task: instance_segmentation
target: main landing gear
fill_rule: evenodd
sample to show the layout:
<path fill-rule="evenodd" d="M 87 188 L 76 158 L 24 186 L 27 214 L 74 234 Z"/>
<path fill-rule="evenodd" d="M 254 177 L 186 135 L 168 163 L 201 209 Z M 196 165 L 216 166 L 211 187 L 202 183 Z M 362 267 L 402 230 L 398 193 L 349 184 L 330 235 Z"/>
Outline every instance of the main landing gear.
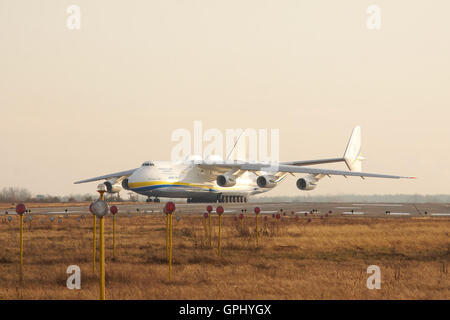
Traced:
<path fill-rule="evenodd" d="M 216 201 L 211 199 L 205 198 L 187 198 L 187 203 L 207 203 L 214 202 Z"/>
<path fill-rule="evenodd" d="M 222 196 L 218 201 L 218 202 L 223 203 L 245 203 L 247 202 L 247 198 L 243 196 Z"/>
<path fill-rule="evenodd" d="M 148 197 L 146 200 L 147 203 L 149 203 L 153 201 L 151 198 L 152 197 Z M 160 199 L 156 197 L 155 197 L 154 201 L 155 203 L 159 203 L 160 201 Z"/>

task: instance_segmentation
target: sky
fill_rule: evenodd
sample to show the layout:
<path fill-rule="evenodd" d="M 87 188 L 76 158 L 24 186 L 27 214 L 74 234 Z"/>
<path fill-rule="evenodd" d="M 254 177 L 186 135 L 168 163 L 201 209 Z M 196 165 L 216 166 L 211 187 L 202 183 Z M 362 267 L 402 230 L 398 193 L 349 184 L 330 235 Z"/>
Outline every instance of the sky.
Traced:
<path fill-rule="evenodd" d="M 228 0 L 93 1 L 83 0 L 0 0 L 0 188 L 14 186 L 27 188 L 34 194 L 64 195 L 93 192 L 98 184 L 73 185 L 77 180 L 138 167 L 144 160 L 168 160 L 176 143 L 170 140 L 172 133 L 181 127 L 193 131 L 194 120 L 202 121 L 204 129 L 216 128 L 222 131 L 239 128 L 279 129 L 280 160 L 285 161 L 342 156 L 352 128 L 359 124 L 362 129 L 363 170 L 369 172 L 417 176 L 417 180 L 394 180 L 333 177 L 323 179 L 311 194 L 384 194 L 411 193 L 426 194 L 447 193 L 450 176 L 450 19 L 450 2 L 443 0 L 374 1 Z M 367 8 L 374 3 L 381 8 L 381 29 L 371 31 L 367 26 Z M 299 194 L 294 177 L 290 177 L 267 196 Z M 72 30 L 67 27 L 69 5 L 79 5 L 81 28 Z M 342 163 L 320 167 L 346 169 Z"/>

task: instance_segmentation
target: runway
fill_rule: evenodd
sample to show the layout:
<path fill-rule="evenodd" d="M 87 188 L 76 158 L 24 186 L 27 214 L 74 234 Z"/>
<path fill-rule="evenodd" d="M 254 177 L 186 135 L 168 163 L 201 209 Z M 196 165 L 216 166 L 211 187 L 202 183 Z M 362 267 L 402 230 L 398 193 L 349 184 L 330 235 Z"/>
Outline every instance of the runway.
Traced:
<path fill-rule="evenodd" d="M 261 215 L 272 215 L 280 212 L 283 216 L 308 215 L 321 215 L 367 217 L 383 217 L 398 218 L 421 217 L 435 217 L 446 218 L 450 217 L 450 208 L 449 204 L 441 203 L 422 203 L 418 204 L 406 203 L 334 203 L 309 203 L 284 202 L 272 203 L 253 203 L 221 203 L 225 210 L 224 214 L 231 215 L 243 213 L 246 214 L 253 214 L 257 205 L 261 210 Z M 89 203 L 82 203 L 78 204 L 54 204 L 50 205 L 40 204 L 29 204 L 28 207 L 32 215 L 90 215 L 89 209 Z M 119 208 L 119 215 L 150 214 L 162 214 L 165 201 L 158 203 L 147 203 L 143 202 L 129 203 L 111 202 L 110 205 L 114 204 Z M 188 204 L 184 202 L 176 203 L 176 213 L 181 215 L 186 214 L 203 214 L 206 210 L 207 204 Z M 14 206 L 11 206 L 0 210 L 0 215 L 11 214 L 15 214 Z M 215 203 L 211 203 L 214 209 L 220 204 Z"/>

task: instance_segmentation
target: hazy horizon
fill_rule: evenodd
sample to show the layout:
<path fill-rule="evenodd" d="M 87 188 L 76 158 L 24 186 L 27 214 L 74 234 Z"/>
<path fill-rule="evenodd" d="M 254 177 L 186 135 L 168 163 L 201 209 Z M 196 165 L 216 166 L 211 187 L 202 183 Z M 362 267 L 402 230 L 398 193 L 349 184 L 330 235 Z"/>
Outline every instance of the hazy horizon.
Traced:
<path fill-rule="evenodd" d="M 302 160 L 342 156 L 352 129 L 356 124 L 362 127 L 363 170 L 369 172 L 416 176 L 417 180 L 395 180 L 334 177 L 321 180 L 317 189 L 307 193 L 315 195 L 339 193 L 368 194 L 447 194 L 450 177 L 450 125 L 450 26 L 448 1 L 375 1 L 382 9 L 381 29 L 374 31 L 366 28 L 366 9 L 373 2 L 352 0 L 346 2 L 285 0 L 281 1 L 172 1 L 131 1 L 123 2 L 75 0 L 47 1 L 0 0 L 0 89 L 1 127 L 0 188 L 14 186 L 27 188 L 34 194 L 62 195 L 92 193 L 98 183 L 74 185 L 74 181 L 137 167 L 146 160 L 169 160 L 172 146 L 171 133 L 178 128 L 193 129 L 193 121 L 202 120 L 204 128 L 231 129 L 239 128 L 280 129 L 280 161 Z M 306 194 L 295 187 L 295 177 L 289 176 L 285 181 L 265 196 L 293 196 Z M 66 25 L 68 6 L 73 4 L 81 7 L 81 30 L 69 30 Z M 346 169 L 344 163 L 317 167 Z"/>

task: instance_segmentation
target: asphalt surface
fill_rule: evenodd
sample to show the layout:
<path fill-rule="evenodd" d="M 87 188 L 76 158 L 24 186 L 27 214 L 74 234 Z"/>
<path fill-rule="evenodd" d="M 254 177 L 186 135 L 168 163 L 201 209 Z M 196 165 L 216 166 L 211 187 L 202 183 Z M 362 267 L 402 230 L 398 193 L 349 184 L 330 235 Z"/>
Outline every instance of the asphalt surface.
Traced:
<path fill-rule="evenodd" d="M 329 214 L 343 216 L 347 216 L 390 217 L 426 217 L 424 216 L 450 218 L 450 204 L 442 203 L 422 203 L 418 204 L 404 203 L 327 203 L 323 202 L 319 203 L 304 203 L 284 202 L 282 203 L 224 203 L 220 204 L 212 203 L 213 209 L 218 205 L 222 205 L 225 210 L 224 215 L 231 215 L 243 213 L 253 214 L 255 206 L 261 209 L 260 215 L 270 215 L 278 213 L 289 215 L 300 215 L 309 214 L 320 215 Z M 65 206 L 62 203 L 59 207 L 51 207 L 31 208 L 31 215 L 90 215 L 89 208 L 87 205 L 81 206 Z M 116 204 L 119 210 L 119 215 L 127 214 L 131 215 L 136 214 L 161 214 L 165 202 L 157 203 L 140 203 L 129 204 Z M 206 210 L 207 204 L 198 204 L 176 203 L 176 213 L 181 215 L 186 214 L 203 214 Z M 14 208 L 0 210 L 0 215 L 10 214 L 15 215 Z"/>

